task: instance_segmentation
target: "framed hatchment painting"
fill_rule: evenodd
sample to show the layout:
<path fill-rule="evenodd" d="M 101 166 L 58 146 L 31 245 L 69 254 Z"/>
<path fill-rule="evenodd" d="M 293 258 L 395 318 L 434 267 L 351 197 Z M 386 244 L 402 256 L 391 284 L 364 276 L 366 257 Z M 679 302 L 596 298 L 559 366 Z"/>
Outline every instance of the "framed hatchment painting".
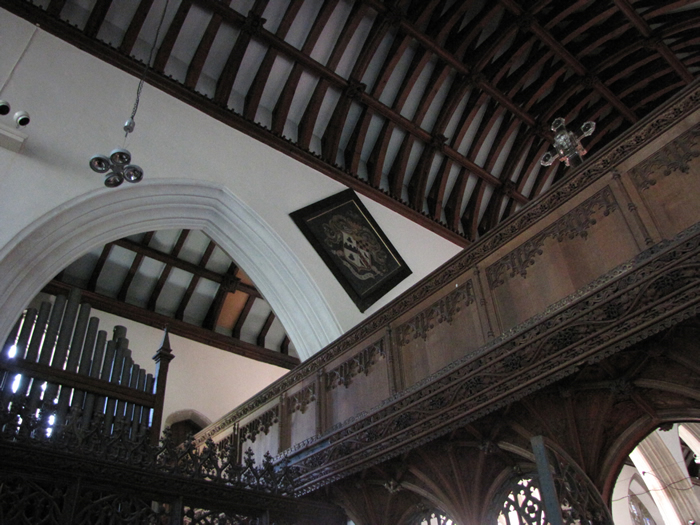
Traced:
<path fill-rule="evenodd" d="M 411 273 L 411 271 L 353 191 L 347 190 L 289 214 L 355 303 L 361 312 L 365 310 Z"/>

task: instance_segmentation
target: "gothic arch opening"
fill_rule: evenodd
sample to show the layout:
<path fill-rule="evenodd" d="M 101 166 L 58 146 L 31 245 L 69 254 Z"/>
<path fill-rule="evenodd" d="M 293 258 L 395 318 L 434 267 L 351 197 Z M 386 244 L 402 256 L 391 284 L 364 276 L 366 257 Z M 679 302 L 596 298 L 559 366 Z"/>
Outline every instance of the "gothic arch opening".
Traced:
<path fill-rule="evenodd" d="M 216 184 L 187 181 L 160 181 L 154 180 L 129 188 L 114 190 L 103 189 L 80 196 L 57 208 L 33 222 L 4 247 L 0 254 L 0 271 L 5 277 L 0 289 L 0 294 L 5 300 L 0 309 L 0 337 L 4 338 L 9 332 L 18 314 L 42 288 L 45 284 L 66 266 L 95 246 L 138 233 L 162 229 L 186 228 L 202 230 L 225 251 L 236 256 L 236 260 L 251 278 L 270 304 L 294 342 L 301 359 L 307 358 L 341 334 L 340 326 L 310 275 L 283 240 L 251 209 L 224 187 Z"/>
<path fill-rule="evenodd" d="M 616 525 L 678 525 L 690 523 L 700 514 L 700 481 L 697 476 L 698 470 L 695 462 L 700 452 L 700 423 L 687 422 L 665 423 L 648 434 L 645 438 L 638 442 L 625 461 L 617 477 L 611 500 L 611 508 Z"/>

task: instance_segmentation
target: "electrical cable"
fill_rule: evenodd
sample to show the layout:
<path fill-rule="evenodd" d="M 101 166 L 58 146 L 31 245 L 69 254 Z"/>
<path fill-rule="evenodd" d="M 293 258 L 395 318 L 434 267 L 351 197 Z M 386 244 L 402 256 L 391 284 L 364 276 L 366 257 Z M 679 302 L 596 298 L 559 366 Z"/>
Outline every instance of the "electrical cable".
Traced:
<path fill-rule="evenodd" d="M 695 489 L 689 478 L 682 478 L 682 479 L 670 482 L 657 489 L 648 489 L 642 492 L 634 493 L 635 495 L 648 494 L 652 492 L 658 492 L 671 488 L 677 491 L 686 491 Z M 684 488 L 673 487 L 671 486 L 683 482 L 690 482 L 692 486 Z M 615 499 L 611 500 L 611 502 L 616 502 L 625 499 L 629 498 L 629 493 L 628 495 Z M 642 474 L 652 474 L 654 473 L 644 471 Z"/>
<path fill-rule="evenodd" d="M 159 34 L 163 24 L 170 0 L 166 0 L 155 35 L 154 41 L 150 50 L 148 60 L 146 61 L 142 75 L 140 79 L 133 108 L 129 119 L 124 127 L 125 131 L 125 140 L 129 133 L 133 131 L 135 125 L 134 120 L 139 106 L 141 93 L 143 88 L 148 71 L 150 69 L 153 58 L 153 55 L 158 42 Z"/>

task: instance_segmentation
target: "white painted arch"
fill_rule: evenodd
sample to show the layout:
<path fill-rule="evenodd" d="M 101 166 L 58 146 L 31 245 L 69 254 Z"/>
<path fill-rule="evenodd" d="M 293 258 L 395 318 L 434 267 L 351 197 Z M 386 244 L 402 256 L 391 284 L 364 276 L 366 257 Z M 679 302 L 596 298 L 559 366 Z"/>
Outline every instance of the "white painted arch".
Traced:
<path fill-rule="evenodd" d="M 262 218 L 224 186 L 199 181 L 170 179 L 166 181 L 156 179 L 117 189 L 101 189 L 81 195 L 55 208 L 25 228 L 0 250 L 0 337 L 4 340 L 18 315 L 49 280 L 72 262 L 95 247 L 123 237 L 147 231 L 166 229 L 201 229 L 234 259 L 253 281 L 274 310 L 293 342 L 301 359 L 305 360 L 343 333 L 340 325 L 313 279 L 289 247 Z"/>

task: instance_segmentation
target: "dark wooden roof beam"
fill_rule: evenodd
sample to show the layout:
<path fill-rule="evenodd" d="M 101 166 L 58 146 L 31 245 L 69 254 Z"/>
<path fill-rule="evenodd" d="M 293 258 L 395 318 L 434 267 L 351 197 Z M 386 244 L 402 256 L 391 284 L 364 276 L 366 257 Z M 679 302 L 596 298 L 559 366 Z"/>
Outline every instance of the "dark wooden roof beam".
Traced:
<path fill-rule="evenodd" d="M 367 7 L 362 2 L 356 2 L 353 6 L 351 11 L 336 42 L 326 65 L 329 69 L 334 70 L 340 60 L 357 28 L 364 17 Z M 273 110 L 273 121 L 272 126 L 273 132 L 282 133 L 288 116 L 290 107 L 303 69 L 300 64 L 296 63 Z M 329 86 L 328 82 L 322 80 L 318 82 L 304 116 L 305 128 L 310 128 L 308 122 L 312 114 L 314 123 L 321 103 Z M 310 141 L 310 134 L 306 145 Z M 296 141 L 301 144 L 300 140 Z"/>
<path fill-rule="evenodd" d="M 407 134 L 404 138 L 389 170 L 388 179 L 389 177 L 390 192 L 396 199 L 403 200 L 403 187 L 407 180 L 407 173 L 406 173 L 411 151 L 414 145 L 415 139 L 411 134 Z"/>
<path fill-rule="evenodd" d="M 539 24 L 535 18 L 530 15 L 514 0 L 498 0 L 504 5 L 516 16 L 520 18 L 520 27 L 525 29 L 527 21 L 527 28 L 556 53 L 576 74 L 587 79 L 586 81 L 608 99 L 613 106 L 632 123 L 636 122 L 638 118 L 627 106 L 623 104 L 613 92 L 602 82 L 596 77 L 591 75 L 575 56 L 564 47 L 552 34 Z"/>
<path fill-rule="evenodd" d="M 164 37 L 159 47 L 152 67 L 155 71 L 164 72 L 176 41 L 184 24 L 186 18 L 192 5 L 192 0 L 182 0 L 178 7 L 174 17 L 167 29 Z"/>
<path fill-rule="evenodd" d="M 220 274 L 206 269 L 198 265 L 159 251 L 149 247 L 143 246 L 128 239 L 121 239 L 113 242 L 114 244 L 135 252 L 140 253 L 148 257 L 159 261 L 197 276 L 220 284 L 225 277 Z M 260 298 L 261 296 L 256 289 L 241 282 L 238 289 L 248 294 Z"/>
<path fill-rule="evenodd" d="M 344 158 L 346 169 L 353 173 L 357 173 L 361 159 L 362 145 L 366 137 L 371 119 L 366 117 L 370 112 L 367 107 L 362 107 L 362 112 L 351 134 L 344 152 Z"/>
<path fill-rule="evenodd" d="M 428 193 L 427 200 L 430 214 L 437 220 L 441 220 L 444 202 L 446 187 L 453 163 L 450 159 L 443 156 L 442 161 L 432 185 Z"/>
<path fill-rule="evenodd" d="M 253 123 L 244 119 L 240 116 L 208 98 L 187 88 L 181 82 L 151 72 L 146 78 L 149 83 L 166 93 L 172 95 L 228 125 L 242 131 L 280 151 L 284 152 L 292 158 L 316 169 L 334 179 L 404 215 L 415 222 L 461 246 L 466 246 L 466 239 L 454 231 L 444 227 L 422 213 L 417 212 L 386 195 L 386 192 L 373 188 L 355 176 L 348 174 L 348 170 L 323 162 L 314 155 Z M 92 39 L 88 39 L 79 29 L 52 18 L 45 11 L 22 0 L 5 0 L 8 10 L 32 22 L 41 24 L 42 28 L 129 73 L 138 76 L 142 71 L 142 64 L 132 58 L 123 55 L 119 50 L 103 45 L 96 45 Z M 197 4 L 218 13 L 225 13 L 224 21 L 246 19 L 234 11 L 213 0 L 195 0 Z M 353 155 L 352 150 L 345 155 Z M 319 84 L 325 80 L 320 79 Z"/>
<path fill-rule="evenodd" d="M 213 14 L 208 23 L 205 31 L 198 44 L 192 59 L 188 67 L 184 85 L 188 88 L 194 90 L 196 87 L 207 58 L 217 34 L 221 26 L 223 19 L 219 14 Z"/>
<path fill-rule="evenodd" d="M 378 187 L 380 186 L 383 173 L 383 169 L 390 140 L 396 127 L 390 120 L 385 120 L 379 136 L 375 142 L 369 157 L 366 162 L 369 181 L 373 186 Z"/>
<path fill-rule="evenodd" d="M 48 14 L 52 16 L 59 17 L 62 10 L 65 5 L 67 0 L 51 0 L 46 10 Z"/>
<path fill-rule="evenodd" d="M 236 276 L 239 269 L 237 265 L 232 262 L 226 272 L 225 277 L 217 290 L 215 297 L 210 306 L 203 322 L 202 326 L 210 330 L 215 330 L 226 299 L 229 293 L 235 292 L 240 281 Z"/>
<path fill-rule="evenodd" d="M 240 338 L 242 328 L 253 306 L 256 299 L 254 296 L 249 296 L 243 308 L 240 313 L 238 318 L 232 330 L 232 337 L 238 339 Z"/>
<path fill-rule="evenodd" d="M 398 126 L 409 132 L 413 139 L 417 139 L 428 144 L 431 141 L 432 135 L 401 115 L 396 113 L 380 102 L 369 97 L 364 96 L 362 101 L 372 109 L 386 118 L 390 119 Z M 469 159 L 447 145 L 445 148 L 445 154 L 458 163 L 468 168 L 471 172 L 492 184 L 498 184 L 498 179 L 486 170 L 474 163 Z M 523 201 L 527 200 L 524 196 L 519 196 Z"/>
<path fill-rule="evenodd" d="M 478 225 L 479 227 L 479 216 L 485 192 L 487 186 L 483 179 L 479 179 L 476 186 L 473 191 L 466 206 L 461 218 L 462 225 L 465 233 L 470 240 L 474 241 L 478 240 L 479 236 Z"/>
<path fill-rule="evenodd" d="M 443 146 L 442 142 L 437 141 L 425 145 L 409 182 L 408 187 L 409 203 L 416 209 L 423 210 L 425 197 L 427 190 L 428 179 L 435 157 Z"/>
<path fill-rule="evenodd" d="M 535 179 L 532 190 L 530 194 L 533 199 L 542 194 L 543 189 L 555 170 L 563 170 L 563 164 L 558 162 L 553 163 L 550 167 L 542 166 L 539 161 L 541 157 L 551 146 L 548 142 L 543 142 L 531 150 L 532 155 L 529 157 L 529 161 L 524 164 L 524 170 L 528 173 L 532 173 L 535 169 L 538 172 Z"/>
<path fill-rule="evenodd" d="M 144 256 L 143 254 L 137 253 L 117 294 L 117 300 L 124 302 L 125 303 L 129 288 L 143 260 Z M 153 237 L 155 232 L 147 232 L 142 239 L 140 244 L 147 246 Z"/>
<path fill-rule="evenodd" d="M 245 97 L 244 117 L 251 120 L 255 119 L 261 98 L 278 54 L 274 48 L 270 47 L 267 51 L 265 56 Z M 283 40 L 297 15 L 303 2 L 296 0 L 290 3 L 277 29 L 276 35 Z M 313 29 L 307 37 L 307 43 L 311 38 L 314 44 L 321 31 Z M 315 26 L 318 22 L 318 16 L 315 24 Z M 283 130 L 284 122 L 281 126 Z"/>
<path fill-rule="evenodd" d="M 503 169 L 511 173 L 519 166 L 521 167 L 516 180 L 515 185 L 519 192 L 524 193 L 526 184 L 529 180 L 529 172 L 524 168 L 529 165 L 532 160 L 536 150 L 535 146 L 536 137 L 530 133 L 521 132 L 517 138 L 507 164 Z M 509 199 L 503 214 L 504 219 L 508 218 L 518 209 L 516 201 Z"/>
<path fill-rule="evenodd" d="M 267 317 L 257 337 L 257 345 L 261 347 L 265 347 L 265 340 L 269 331 L 271 326 L 275 319 L 275 314 L 271 311 Z"/>
<path fill-rule="evenodd" d="M 154 0 L 141 0 L 130 22 L 119 47 L 120 52 L 127 56 L 131 55 L 135 43 L 151 8 Z"/>
<path fill-rule="evenodd" d="M 174 316 L 176 319 L 183 320 L 185 311 L 200 279 L 199 274 L 194 274 L 191 278 L 188 287 L 182 297 Z M 216 246 L 215 242 L 210 240 L 206 248 L 199 261 L 198 266 L 203 270 L 204 270 Z"/>
<path fill-rule="evenodd" d="M 88 281 L 87 286 L 87 290 L 94 292 L 96 289 L 97 283 L 101 273 L 111 252 L 113 244 L 109 243 L 104 246 Z"/>
<path fill-rule="evenodd" d="M 462 168 L 447 198 L 444 208 L 446 218 L 450 227 L 455 230 L 459 230 L 460 221 L 461 217 L 460 213 L 465 191 L 467 186 L 468 178 L 468 173 L 466 169 Z"/>
<path fill-rule="evenodd" d="M 167 326 L 170 334 L 178 335 L 201 343 L 246 357 L 289 369 L 293 368 L 300 363 L 297 358 L 264 348 L 175 319 L 128 304 L 87 290 L 82 290 L 82 299 L 96 309 L 132 320 L 162 330 Z M 67 294 L 72 286 L 52 280 L 43 290 L 46 293 L 54 295 L 59 294 Z"/>
<path fill-rule="evenodd" d="M 425 31 L 434 41 L 442 46 L 444 46 L 446 40 L 459 24 L 466 11 L 471 7 L 469 2 L 455 2 L 442 15 L 438 9 Z"/>
<path fill-rule="evenodd" d="M 661 39 L 655 39 L 652 43 L 659 53 L 669 64 L 684 81 L 687 84 L 691 83 L 695 78 L 686 67 Z M 628 0 L 614 0 L 615 3 L 622 12 L 645 38 L 650 39 L 654 36 L 652 30 L 642 16 L 640 16 Z"/>
<path fill-rule="evenodd" d="M 93 7 L 84 29 L 85 34 L 91 37 L 96 37 L 101 26 L 104 21 L 108 11 L 112 3 L 112 0 L 97 0 Z"/>
<path fill-rule="evenodd" d="M 418 106 L 413 116 L 413 120 L 416 124 L 421 125 L 433 102 L 453 71 L 450 67 L 439 61 L 434 68 L 428 83 L 429 88 L 424 91 Z M 439 134 L 442 135 L 449 119 L 443 118 L 433 124 L 431 133 L 434 136 Z"/>
<path fill-rule="evenodd" d="M 156 284 L 149 297 L 146 308 L 151 311 L 155 311 L 158 298 L 170 274 L 173 267 L 172 265 L 165 263 L 166 264 L 162 271 Z M 188 229 L 183 229 L 180 233 L 176 242 L 170 252 L 171 257 L 177 258 L 190 232 Z"/>
<path fill-rule="evenodd" d="M 419 30 L 404 18 L 400 22 L 400 30 L 410 36 L 422 45 L 447 63 L 457 71 L 466 75 L 471 75 L 472 71 L 468 68 L 464 62 L 449 52 L 435 41 Z M 504 95 L 495 87 L 490 84 L 485 77 L 478 77 L 477 82 L 478 86 L 503 105 L 525 122 L 533 126 L 536 120 L 520 108 Z M 365 0 L 378 12 L 386 11 L 386 6 L 378 0 Z"/>
<path fill-rule="evenodd" d="M 217 81 L 214 97 L 214 102 L 222 106 L 228 106 L 228 101 L 242 61 L 251 39 L 251 32 L 241 30 L 223 68 L 222 72 Z M 249 25 L 256 25 L 260 23 L 259 18 L 255 21 L 251 21 Z"/>

